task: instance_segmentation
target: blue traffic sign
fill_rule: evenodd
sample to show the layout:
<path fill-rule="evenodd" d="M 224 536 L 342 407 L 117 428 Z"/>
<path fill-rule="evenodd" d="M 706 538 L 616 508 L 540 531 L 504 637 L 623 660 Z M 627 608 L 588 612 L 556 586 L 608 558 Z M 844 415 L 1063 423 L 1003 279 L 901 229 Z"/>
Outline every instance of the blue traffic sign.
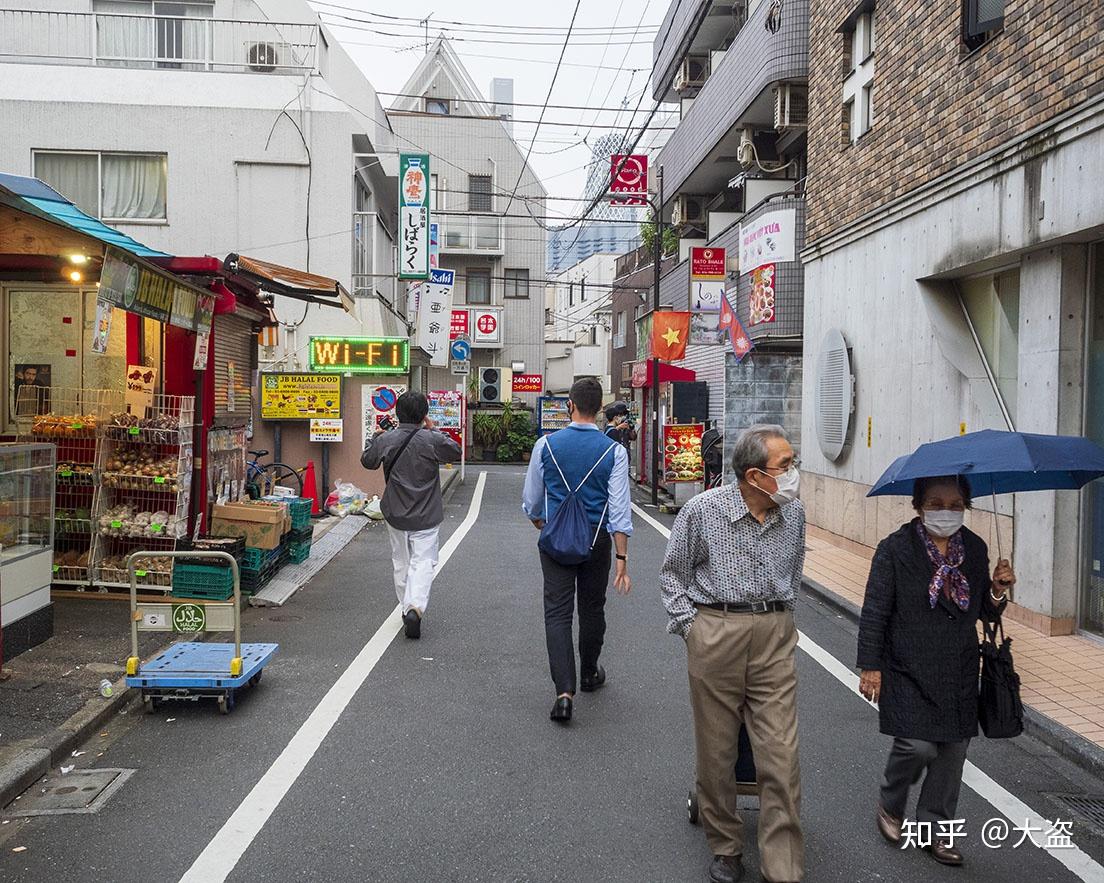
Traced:
<path fill-rule="evenodd" d="M 471 344 L 467 341 L 458 339 L 452 341 L 450 345 L 450 354 L 452 359 L 458 361 L 466 361 L 470 359 L 471 353 Z"/>

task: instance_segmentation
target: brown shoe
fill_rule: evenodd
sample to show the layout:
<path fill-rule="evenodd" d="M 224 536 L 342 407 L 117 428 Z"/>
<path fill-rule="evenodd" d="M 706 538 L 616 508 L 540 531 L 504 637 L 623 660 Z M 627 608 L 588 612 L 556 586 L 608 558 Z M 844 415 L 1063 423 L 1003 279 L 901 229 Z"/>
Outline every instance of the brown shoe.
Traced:
<path fill-rule="evenodd" d="M 934 840 L 930 848 L 930 852 L 934 860 L 941 864 L 951 866 L 959 866 L 963 864 L 964 860 L 962 853 L 953 845 L 953 842 L 946 842 Z"/>
<path fill-rule="evenodd" d="M 878 828 L 883 837 L 890 843 L 895 845 L 899 845 L 902 837 L 902 828 L 903 820 L 890 815 L 879 803 L 878 807 L 877 820 Z"/>

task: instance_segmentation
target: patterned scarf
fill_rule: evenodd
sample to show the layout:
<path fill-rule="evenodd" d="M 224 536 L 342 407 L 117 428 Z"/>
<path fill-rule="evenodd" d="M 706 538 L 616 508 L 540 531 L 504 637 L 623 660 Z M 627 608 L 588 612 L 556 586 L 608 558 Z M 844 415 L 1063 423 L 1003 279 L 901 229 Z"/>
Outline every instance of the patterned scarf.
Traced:
<path fill-rule="evenodd" d="M 923 526 L 922 522 L 917 522 L 917 530 L 925 546 L 929 558 L 936 570 L 929 586 L 929 604 L 934 609 L 941 593 L 949 600 L 953 602 L 963 611 L 967 610 L 970 604 L 970 587 L 968 581 L 959 569 L 963 563 L 965 552 L 961 531 L 956 532 L 950 539 L 946 556 L 942 555 Z"/>

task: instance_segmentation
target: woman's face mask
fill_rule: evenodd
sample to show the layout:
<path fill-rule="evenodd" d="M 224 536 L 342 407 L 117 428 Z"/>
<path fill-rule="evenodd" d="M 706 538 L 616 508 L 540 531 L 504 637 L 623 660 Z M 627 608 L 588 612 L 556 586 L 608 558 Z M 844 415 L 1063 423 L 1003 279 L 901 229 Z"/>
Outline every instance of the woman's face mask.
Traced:
<path fill-rule="evenodd" d="M 948 538 L 954 535 L 964 525 L 964 512 L 953 510 L 922 510 L 922 522 L 925 528 L 931 535 L 942 538 Z"/>

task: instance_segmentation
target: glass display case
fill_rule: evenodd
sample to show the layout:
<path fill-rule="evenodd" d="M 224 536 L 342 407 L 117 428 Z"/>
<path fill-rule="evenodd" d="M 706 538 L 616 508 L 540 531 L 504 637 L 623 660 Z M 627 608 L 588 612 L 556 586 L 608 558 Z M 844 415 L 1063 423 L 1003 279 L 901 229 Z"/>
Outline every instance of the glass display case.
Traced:
<path fill-rule="evenodd" d="M 0 621 L 5 627 L 49 604 L 53 561 L 55 483 L 56 477 L 56 448 L 53 444 L 32 443 L 28 444 L 0 444 L 0 603 Z"/>

